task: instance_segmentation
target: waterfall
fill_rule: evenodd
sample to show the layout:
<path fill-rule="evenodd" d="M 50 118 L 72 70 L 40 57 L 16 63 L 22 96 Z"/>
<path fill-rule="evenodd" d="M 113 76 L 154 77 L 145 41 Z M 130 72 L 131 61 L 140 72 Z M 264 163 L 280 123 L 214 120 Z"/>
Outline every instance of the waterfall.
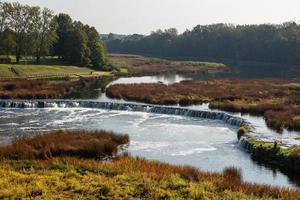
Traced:
<path fill-rule="evenodd" d="M 140 112 L 154 113 L 159 114 L 174 115 L 191 117 L 195 118 L 199 118 L 215 120 L 219 120 L 236 127 L 246 126 L 250 125 L 246 121 L 241 118 L 232 116 L 226 113 L 222 112 L 205 111 L 201 110 L 196 110 L 185 108 L 172 107 L 151 105 L 143 104 L 125 103 L 107 102 L 91 101 L 77 100 L 79 101 L 71 100 L 44 100 L 46 101 L 38 100 L 34 101 L 24 100 L 25 101 L 0 100 L 0 108 L 15 108 L 13 109 L 38 108 L 40 109 L 45 108 L 91 108 L 111 110 L 125 111 Z"/>
<path fill-rule="evenodd" d="M 252 138 L 249 136 L 244 136 L 239 140 L 238 144 L 240 147 L 248 151 L 249 149 L 249 145 L 250 145 L 247 139 Z"/>

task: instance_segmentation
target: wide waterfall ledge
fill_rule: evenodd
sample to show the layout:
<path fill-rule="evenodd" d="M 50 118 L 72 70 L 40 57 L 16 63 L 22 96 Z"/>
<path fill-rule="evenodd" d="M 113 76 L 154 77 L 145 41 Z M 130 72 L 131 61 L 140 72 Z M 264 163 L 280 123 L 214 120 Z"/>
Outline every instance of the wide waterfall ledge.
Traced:
<path fill-rule="evenodd" d="M 36 100 L 38 101 L 20 100 L 16 101 L 10 100 L 0 100 L 0 108 L 15 108 L 24 109 L 29 108 L 33 109 L 54 108 L 89 108 L 111 110 L 123 111 L 138 112 L 142 112 L 159 114 L 174 115 L 206 119 L 223 121 L 224 123 L 228 124 L 237 128 L 245 126 L 247 127 L 251 127 L 250 123 L 243 119 L 242 118 L 233 116 L 224 112 L 204 111 L 177 107 L 159 106 L 147 104 L 122 103 L 108 102 L 90 101 L 66 100 Z"/>
<path fill-rule="evenodd" d="M 148 104 L 130 103 L 104 102 L 100 101 L 82 100 L 0 100 L 0 108 L 13 109 L 33 109 L 56 108 L 88 108 L 120 111 L 139 112 L 153 113 L 158 114 L 173 115 L 213 120 L 221 121 L 237 129 L 241 127 L 245 127 L 250 131 L 240 138 L 240 142 L 241 146 L 246 147 L 245 142 L 246 139 L 252 139 L 258 141 L 269 143 L 278 143 L 281 147 L 286 148 L 293 146 L 300 146 L 300 141 L 294 138 L 286 137 L 288 138 L 277 137 L 275 132 L 274 136 L 267 135 L 267 136 L 262 133 L 256 131 L 253 124 L 240 117 L 233 116 L 225 112 L 218 111 L 196 110 L 187 108 L 166 106 L 161 106 Z"/>

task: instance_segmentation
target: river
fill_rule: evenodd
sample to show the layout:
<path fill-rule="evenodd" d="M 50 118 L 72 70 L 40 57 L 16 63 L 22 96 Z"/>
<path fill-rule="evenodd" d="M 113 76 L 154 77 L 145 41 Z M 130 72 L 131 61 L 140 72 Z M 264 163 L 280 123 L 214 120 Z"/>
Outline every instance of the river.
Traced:
<path fill-rule="evenodd" d="M 259 164 L 252 160 L 249 155 L 241 146 L 238 142 L 236 132 L 238 127 L 228 123 L 224 123 L 224 121 L 183 115 L 171 115 L 166 112 L 157 113 L 153 112 L 134 111 L 129 108 L 124 110 L 99 108 L 92 106 L 68 106 L 64 103 L 59 103 L 42 109 L 36 107 L 23 109 L 17 108 L 0 108 L 0 146 L 8 143 L 12 138 L 27 134 L 32 134 L 35 132 L 62 129 L 86 129 L 91 130 L 100 129 L 111 130 L 119 133 L 128 134 L 130 137 L 130 144 L 127 151 L 132 155 L 179 165 L 188 165 L 193 166 L 205 171 L 222 172 L 225 168 L 233 166 L 242 170 L 243 180 L 249 182 L 267 184 L 284 187 L 292 187 L 299 186 L 299 178 L 292 176 L 288 176 L 278 170 L 269 168 Z M 281 140 L 288 140 L 299 135 L 297 132 L 285 132 L 281 134 L 275 132 L 267 128 L 262 117 L 253 117 L 249 115 L 242 116 L 239 114 L 228 113 L 234 116 L 242 118 L 251 123 L 259 133 L 263 133 L 266 138 L 275 137 Z M 161 82 L 166 84 L 170 84 L 184 80 L 192 79 L 192 77 L 177 75 L 170 75 L 167 76 L 121 78 L 109 84 L 112 84 Z M 102 102 L 129 103 L 122 100 L 112 100 L 108 98 L 96 88 L 94 91 L 99 93 L 97 99 L 92 98 L 92 102 Z M 200 110 L 212 112 L 206 104 L 199 106 L 191 106 L 187 109 Z"/>

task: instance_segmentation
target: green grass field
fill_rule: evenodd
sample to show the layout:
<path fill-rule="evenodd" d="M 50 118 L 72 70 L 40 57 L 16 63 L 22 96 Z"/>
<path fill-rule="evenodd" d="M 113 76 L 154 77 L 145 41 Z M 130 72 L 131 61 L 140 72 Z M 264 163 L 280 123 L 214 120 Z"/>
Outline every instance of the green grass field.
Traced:
<path fill-rule="evenodd" d="M 8 66 L 0 64 L 0 77 L 10 77 L 15 75 L 13 73 Z"/>
<path fill-rule="evenodd" d="M 18 76 L 10 69 L 12 68 L 21 76 L 39 75 L 43 75 L 64 74 L 89 74 L 92 72 L 96 72 L 93 70 L 88 68 L 71 66 L 67 66 L 49 65 L 15 65 L 0 64 L 0 77 L 13 77 Z"/>

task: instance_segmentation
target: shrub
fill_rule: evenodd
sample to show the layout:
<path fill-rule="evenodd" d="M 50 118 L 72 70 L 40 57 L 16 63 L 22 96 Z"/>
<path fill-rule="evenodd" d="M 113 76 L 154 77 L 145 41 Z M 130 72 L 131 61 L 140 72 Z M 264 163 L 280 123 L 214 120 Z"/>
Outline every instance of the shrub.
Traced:
<path fill-rule="evenodd" d="M 237 133 L 238 139 L 239 140 L 240 140 L 242 136 L 243 136 L 250 131 L 245 127 L 240 127 Z"/>
<path fill-rule="evenodd" d="M 38 135 L 32 138 L 26 137 L 19 139 L 15 141 L 9 146 L 0 148 L 0 158 L 13 159 L 19 160 L 22 159 L 50 159 L 54 157 L 71 156 L 85 158 L 101 159 L 108 156 L 112 156 L 116 154 L 119 147 L 117 146 L 127 144 L 129 141 L 129 137 L 126 135 L 118 135 L 110 132 L 100 131 L 89 132 L 87 131 L 55 131 L 57 132 L 42 134 Z"/>

